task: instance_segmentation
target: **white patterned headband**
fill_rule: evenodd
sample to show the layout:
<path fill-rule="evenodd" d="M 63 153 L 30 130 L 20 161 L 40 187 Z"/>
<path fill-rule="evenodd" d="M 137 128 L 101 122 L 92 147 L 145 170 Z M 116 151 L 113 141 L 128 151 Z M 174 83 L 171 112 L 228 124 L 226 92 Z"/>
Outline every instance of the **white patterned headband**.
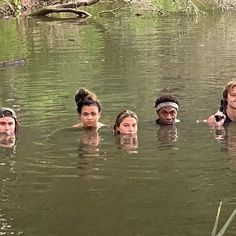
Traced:
<path fill-rule="evenodd" d="M 158 104 L 156 107 L 156 111 L 158 111 L 162 108 L 164 107 L 168 107 L 169 106 L 174 108 L 178 111 L 179 106 L 178 105 L 177 103 L 171 102 L 165 102 Z"/>

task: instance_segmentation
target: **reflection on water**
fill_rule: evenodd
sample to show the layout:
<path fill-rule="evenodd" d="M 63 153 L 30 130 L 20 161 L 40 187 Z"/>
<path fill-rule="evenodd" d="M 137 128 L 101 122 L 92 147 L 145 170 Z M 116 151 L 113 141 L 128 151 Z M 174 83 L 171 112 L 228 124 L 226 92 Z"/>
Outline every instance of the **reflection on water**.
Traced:
<path fill-rule="evenodd" d="M 225 198 L 230 202 L 229 209 L 236 201 L 235 196 L 236 172 L 225 168 L 230 162 L 224 158 L 230 156 L 230 161 L 235 159 L 235 131 L 233 127 L 220 137 L 227 148 L 228 152 L 219 152 L 219 145 L 201 122 L 197 127 L 195 121 L 206 117 L 217 109 L 223 85 L 235 74 L 236 35 L 235 14 L 230 16 L 204 18 L 197 20 L 180 17 L 149 18 L 129 17 L 98 18 L 79 25 L 77 21 L 44 21 L 40 19 L 27 19 L 16 27 L 15 20 L 0 22 L 0 47 L 2 60 L 21 58 L 27 58 L 27 64 L 20 67 L 1 68 L 0 102 L 4 105 L 19 108 L 19 115 L 24 132 L 17 140 L 17 149 L 15 150 L 14 140 L 2 138 L 2 144 L 8 147 L 0 147 L 1 163 L 0 168 L 1 190 L 4 194 L 0 196 L 0 218 L 5 234 L 8 227 L 23 229 L 25 235 L 42 236 L 61 236 L 70 235 L 109 236 L 115 232 L 119 235 L 181 235 L 197 236 L 208 235 L 215 213 L 211 211 L 218 206 L 216 199 Z M 78 87 L 85 87 L 92 90 L 101 98 L 103 107 L 102 120 L 107 124 L 112 124 L 118 111 L 128 109 L 135 110 L 139 117 L 139 137 L 120 136 L 114 137 L 111 129 L 101 129 L 97 132 L 62 128 L 71 126 L 78 117 L 75 113 L 73 97 Z M 181 102 L 179 114 L 185 120 L 176 126 L 156 126 L 150 123 L 154 120 L 153 102 L 162 89 L 175 94 Z M 136 153 L 127 159 L 126 153 Z M 233 229 L 228 235 L 234 235 Z"/>
<path fill-rule="evenodd" d="M 176 125 L 175 124 L 173 125 L 160 125 L 157 131 L 157 138 L 158 142 L 166 144 L 170 144 L 176 142 L 178 139 L 178 133 Z"/>
<path fill-rule="evenodd" d="M 9 214 L 8 211 L 14 204 L 13 202 L 14 200 L 10 190 L 9 191 L 9 186 L 14 179 L 15 171 L 15 136 L 16 135 L 8 136 L 4 134 L 1 134 L 0 137 L 0 192 L 0 227 L 0 235 L 14 235 L 15 231 L 13 224 L 14 219 L 14 215 Z"/>
<path fill-rule="evenodd" d="M 117 146 L 128 153 L 138 153 L 138 147 L 139 143 L 138 142 L 138 138 L 137 134 L 118 134 L 120 135 L 115 135 L 115 139 Z"/>
<path fill-rule="evenodd" d="M 63 129 L 59 129 L 50 134 L 47 139 L 48 145 L 47 149 L 51 152 L 52 152 L 51 155 L 55 155 L 58 151 L 60 155 L 64 154 L 65 155 L 70 153 L 71 152 L 77 153 L 80 157 L 94 157 L 99 156 L 101 142 L 102 140 L 101 136 L 97 130 L 95 129 L 84 129 L 70 128 L 67 128 Z"/>
<path fill-rule="evenodd" d="M 16 137 L 14 133 L 10 135 L 7 135 L 3 133 L 1 133 L 0 136 L 0 147 L 11 148 L 15 146 L 16 141 Z"/>
<path fill-rule="evenodd" d="M 99 156 L 99 147 L 101 140 L 101 138 L 97 130 L 95 129 L 84 129 L 82 132 L 81 138 L 79 144 L 79 156 L 82 157 L 91 156 L 95 156 L 93 157 Z"/>
<path fill-rule="evenodd" d="M 229 154 L 230 166 L 231 168 L 236 170 L 236 127 L 235 123 L 230 123 L 230 124 L 224 127 L 219 128 L 215 130 L 215 137 L 217 141 L 218 141 L 222 144 L 222 148 L 221 150 L 225 152 L 225 151 Z"/>

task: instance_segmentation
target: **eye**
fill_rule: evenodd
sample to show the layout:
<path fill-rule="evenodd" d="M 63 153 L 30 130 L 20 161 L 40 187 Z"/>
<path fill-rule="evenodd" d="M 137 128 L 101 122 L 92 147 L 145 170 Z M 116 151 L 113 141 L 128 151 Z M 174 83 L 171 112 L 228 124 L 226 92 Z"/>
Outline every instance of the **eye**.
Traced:
<path fill-rule="evenodd" d="M 88 116 L 88 114 L 89 113 L 85 112 L 81 115 L 86 116 Z"/>
<path fill-rule="evenodd" d="M 0 122 L 0 125 L 3 125 L 1 126 L 5 125 L 5 122 Z"/>
<path fill-rule="evenodd" d="M 96 112 L 92 112 L 91 114 L 92 116 L 96 116 L 98 114 Z"/>

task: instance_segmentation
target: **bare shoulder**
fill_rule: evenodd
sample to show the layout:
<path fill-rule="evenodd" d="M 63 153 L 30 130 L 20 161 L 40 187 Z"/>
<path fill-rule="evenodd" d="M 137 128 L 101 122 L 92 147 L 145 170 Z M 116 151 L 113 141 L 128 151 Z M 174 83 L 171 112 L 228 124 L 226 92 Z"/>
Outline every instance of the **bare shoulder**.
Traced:
<path fill-rule="evenodd" d="M 107 127 L 109 126 L 100 122 L 98 124 L 98 128 Z"/>
<path fill-rule="evenodd" d="M 72 126 L 74 128 L 83 128 L 83 124 L 81 123 L 82 122 L 78 123 Z"/>

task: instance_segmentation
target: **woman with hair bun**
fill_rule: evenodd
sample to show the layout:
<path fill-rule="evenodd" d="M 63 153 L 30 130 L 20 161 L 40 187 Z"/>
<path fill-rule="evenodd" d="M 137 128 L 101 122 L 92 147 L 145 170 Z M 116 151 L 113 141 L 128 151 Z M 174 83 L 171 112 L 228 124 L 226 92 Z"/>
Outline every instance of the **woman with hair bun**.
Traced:
<path fill-rule="evenodd" d="M 77 107 L 77 113 L 78 111 L 80 117 L 80 121 L 79 123 L 74 125 L 73 127 L 78 128 L 82 128 L 89 129 L 93 128 L 98 129 L 104 126 L 105 125 L 101 123 L 100 124 L 99 119 L 101 115 L 101 105 L 95 94 L 86 89 L 81 88 L 76 94 L 75 96 L 75 100 Z"/>

